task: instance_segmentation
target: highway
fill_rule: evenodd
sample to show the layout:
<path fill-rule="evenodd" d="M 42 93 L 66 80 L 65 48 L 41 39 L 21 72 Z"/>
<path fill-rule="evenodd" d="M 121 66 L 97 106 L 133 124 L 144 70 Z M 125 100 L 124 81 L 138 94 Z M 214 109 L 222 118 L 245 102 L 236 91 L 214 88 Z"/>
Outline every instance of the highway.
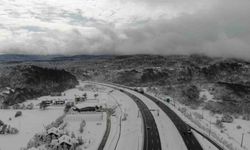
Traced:
<path fill-rule="evenodd" d="M 152 96 L 147 94 L 142 94 L 157 104 L 169 117 L 175 125 L 177 129 L 182 137 L 186 145 L 188 150 L 202 150 L 202 148 L 200 144 L 193 134 L 192 133 L 188 133 L 188 125 L 173 111 L 167 106 L 163 103 Z"/>
<path fill-rule="evenodd" d="M 197 132 L 210 142 L 216 147 L 219 149 L 217 150 L 223 150 L 223 148 L 215 142 L 208 137 L 203 134 L 199 131 L 186 124 L 177 114 L 166 105 L 165 104 L 154 97 L 145 93 L 143 93 L 143 94 L 137 91 L 135 91 L 143 95 L 154 102 L 157 105 L 161 108 L 172 121 L 176 127 L 184 141 L 186 146 L 188 150 L 201 150 L 203 149 L 199 142 L 198 141 L 192 133 L 188 133 L 188 130 L 192 128 L 194 130 Z M 146 112 L 144 111 L 145 106 L 148 109 L 146 105 L 138 98 L 134 95 L 126 91 L 122 90 L 121 91 L 123 92 L 133 99 L 137 104 L 143 115 L 143 119 L 145 116 L 144 123 L 146 119 L 152 120 L 153 120 L 154 125 L 153 129 L 157 130 L 157 131 L 153 131 L 158 133 L 157 134 L 153 136 L 158 136 L 158 138 L 159 140 L 155 141 L 152 142 L 152 144 L 156 142 L 157 144 L 158 142 L 160 143 L 159 133 L 158 132 L 154 119 L 152 115 L 149 110 Z M 114 86 L 118 86 L 126 89 L 133 90 L 132 88 L 120 85 L 115 85 L 114 83 Z M 150 140 L 156 137 L 152 137 L 148 136 L 145 140 L 145 136 L 144 139 L 145 141 Z M 120 89 L 110 86 L 111 87 L 116 89 L 118 90 Z M 157 150 L 155 147 L 152 150 Z M 145 150 L 151 150 L 150 148 L 149 148 Z M 144 147 L 146 146 L 144 142 Z M 148 122 L 152 122 L 153 121 L 148 121 Z M 143 124 L 147 124 L 149 123 L 145 123 Z M 150 116 L 150 119 L 149 118 L 148 116 Z"/>
<path fill-rule="evenodd" d="M 126 91 L 121 90 L 123 91 L 122 92 L 129 96 L 132 100 L 133 99 L 139 108 L 142 115 L 143 120 L 144 124 L 144 143 L 143 150 L 161 150 L 161 145 L 160 138 L 156 123 L 153 116 L 150 111 L 149 109 L 139 98 L 132 94 Z"/>
<path fill-rule="evenodd" d="M 105 86 L 118 90 L 123 93 L 129 96 L 137 105 L 141 113 L 143 121 L 144 129 L 144 139 L 143 150 L 161 150 L 161 143 L 158 129 L 154 118 L 148 107 L 143 103 L 144 102 L 134 95 L 126 91 L 112 86 L 104 85 Z"/>

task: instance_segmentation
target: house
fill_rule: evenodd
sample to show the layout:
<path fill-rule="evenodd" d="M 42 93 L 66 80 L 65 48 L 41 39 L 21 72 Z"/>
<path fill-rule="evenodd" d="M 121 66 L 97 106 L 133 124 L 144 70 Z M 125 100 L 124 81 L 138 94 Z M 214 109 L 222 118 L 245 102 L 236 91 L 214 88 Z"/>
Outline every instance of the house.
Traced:
<path fill-rule="evenodd" d="M 63 148 L 67 147 L 67 149 L 69 149 L 78 142 L 77 141 L 77 140 L 68 136 L 69 135 L 64 135 L 62 136 L 58 139 L 59 145 L 63 147 Z"/>
<path fill-rule="evenodd" d="M 30 150 L 40 150 L 34 147 L 27 149 Z"/>
<path fill-rule="evenodd" d="M 81 108 L 75 107 L 73 107 L 72 110 L 78 112 L 93 112 L 99 110 L 99 107 L 98 106 L 90 107 L 92 106 L 88 107 Z"/>
<path fill-rule="evenodd" d="M 56 102 L 55 100 L 53 104 L 56 105 L 63 105 L 67 102 L 64 100 L 56 100 Z"/>
<path fill-rule="evenodd" d="M 56 138 L 59 138 L 60 136 L 63 132 L 63 131 L 57 128 L 53 127 L 51 128 L 50 128 L 47 132 L 49 136 L 50 136 L 52 140 Z"/>
<path fill-rule="evenodd" d="M 4 93 L 0 93 L 0 101 L 4 101 L 8 98 L 9 94 Z"/>
<path fill-rule="evenodd" d="M 53 103 L 53 100 L 45 100 L 40 103 L 43 103 L 47 105 L 49 105 Z"/>
<path fill-rule="evenodd" d="M 83 102 L 87 100 L 87 98 L 83 96 L 84 97 L 76 97 L 75 99 L 75 103 Z"/>
<path fill-rule="evenodd" d="M 63 95 L 59 92 L 51 92 L 50 95 L 53 96 L 61 96 Z"/>
<path fill-rule="evenodd" d="M 48 146 L 49 148 L 54 149 L 58 147 L 59 145 L 59 140 L 57 139 L 53 139 L 49 145 Z"/>
<path fill-rule="evenodd" d="M 34 147 L 27 149 L 29 150 L 48 150 L 43 146 L 41 146 L 36 148 Z"/>

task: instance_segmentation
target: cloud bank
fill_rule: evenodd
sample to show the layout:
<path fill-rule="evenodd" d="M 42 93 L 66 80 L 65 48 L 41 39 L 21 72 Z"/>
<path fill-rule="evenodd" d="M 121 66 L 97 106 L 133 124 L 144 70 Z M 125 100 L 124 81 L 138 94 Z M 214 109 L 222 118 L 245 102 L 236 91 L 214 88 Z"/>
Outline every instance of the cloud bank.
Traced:
<path fill-rule="evenodd" d="M 248 0 L 176 0 L 128 0 L 73 0 L 69 1 L 65 0 L 0 0 L 0 53 L 44 54 L 63 54 L 67 55 L 84 54 L 160 54 L 164 55 L 171 54 L 179 54 L 202 53 L 214 56 L 237 57 L 250 59 L 250 1 Z"/>

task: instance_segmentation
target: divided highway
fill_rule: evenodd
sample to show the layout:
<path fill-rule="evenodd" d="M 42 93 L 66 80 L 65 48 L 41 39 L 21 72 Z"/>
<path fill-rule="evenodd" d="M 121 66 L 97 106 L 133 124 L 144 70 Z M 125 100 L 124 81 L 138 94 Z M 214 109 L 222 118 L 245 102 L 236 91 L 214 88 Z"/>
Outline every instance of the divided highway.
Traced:
<path fill-rule="evenodd" d="M 161 145 L 161 143 L 158 129 L 155 121 L 153 116 L 148 107 L 144 104 L 142 100 L 139 99 L 139 98 L 132 94 L 128 92 L 112 86 L 104 85 L 105 86 L 110 87 L 114 89 L 119 90 L 130 97 L 133 101 L 134 100 L 138 107 L 142 115 L 143 122 L 144 128 L 144 139 L 143 150 L 162 150 Z"/>
<path fill-rule="evenodd" d="M 142 94 L 157 104 L 169 117 L 175 125 L 177 129 L 182 137 L 186 145 L 189 150 L 202 150 L 202 148 L 200 144 L 193 134 L 191 133 L 187 133 L 189 132 L 188 125 L 173 111 L 169 108 L 165 104 L 158 100 L 154 97 L 150 95 L 146 94 Z"/>
<path fill-rule="evenodd" d="M 134 100 L 138 106 L 141 112 L 144 124 L 144 150 L 161 150 L 161 145 L 160 138 L 156 123 L 153 116 L 150 111 L 149 109 L 139 98 L 132 94 L 126 91 L 124 91 L 122 90 L 123 93 L 127 94 L 130 98 Z"/>
<path fill-rule="evenodd" d="M 144 129 L 148 129 L 144 131 L 144 150 L 161 150 L 161 146 L 159 134 L 154 118 L 147 106 L 143 103 L 144 102 L 134 95 L 128 92 L 112 86 L 109 87 L 114 88 L 126 94 L 134 100 L 138 106 L 142 114 L 143 119 L 144 123 Z M 172 121 L 176 127 L 184 141 L 185 144 L 188 150 L 203 150 L 202 146 L 200 144 L 194 135 L 189 131 L 191 127 L 187 124 L 172 110 L 162 102 L 157 99 L 154 97 L 145 93 L 141 93 L 137 91 L 139 93 L 151 100 L 162 109 L 165 113 Z M 200 132 L 195 129 L 193 129 L 197 132 L 210 142 L 216 147 L 219 149 L 217 150 L 223 150 L 223 148 L 215 142 L 206 136 L 205 136 Z M 116 86 L 131 90 L 133 90 L 132 88 L 120 85 L 115 85 L 114 83 L 114 86 Z"/>

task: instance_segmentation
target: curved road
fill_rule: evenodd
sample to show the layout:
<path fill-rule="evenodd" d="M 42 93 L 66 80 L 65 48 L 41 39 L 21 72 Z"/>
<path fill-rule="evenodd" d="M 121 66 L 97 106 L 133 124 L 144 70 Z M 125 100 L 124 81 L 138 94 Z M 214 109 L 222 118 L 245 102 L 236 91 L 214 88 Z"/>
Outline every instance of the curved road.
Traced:
<path fill-rule="evenodd" d="M 118 90 L 127 95 L 133 100 L 134 100 L 138 107 L 142 115 L 143 122 L 144 128 L 144 139 L 143 150 L 162 150 L 161 145 L 161 143 L 158 128 L 157 130 L 157 126 L 153 116 L 148 107 L 144 104 L 142 100 L 139 99 L 139 98 L 132 94 L 128 92 L 112 86 L 104 85 L 105 86 L 110 87 L 114 89 Z"/>
<path fill-rule="evenodd" d="M 107 121 L 106 130 L 103 137 L 101 142 L 98 148 L 98 150 L 103 150 L 105 146 L 109 136 L 111 128 L 111 121 L 109 116 L 107 116 Z"/>
<path fill-rule="evenodd" d="M 187 124 L 173 111 L 167 106 L 163 103 L 152 96 L 147 94 L 142 94 L 157 104 L 169 117 L 175 125 L 177 129 L 182 137 L 186 145 L 189 150 L 202 150 L 202 148 L 200 144 L 193 134 L 192 133 L 188 133 L 189 128 Z"/>
<path fill-rule="evenodd" d="M 177 129 L 182 137 L 186 145 L 189 150 L 202 150 L 202 147 L 198 141 L 192 133 L 188 133 L 188 130 L 191 128 L 197 132 L 205 138 L 210 142 L 216 147 L 219 149 L 217 150 L 223 150 L 223 148 L 215 142 L 208 137 L 203 134 L 199 131 L 186 124 L 177 114 L 162 102 L 157 99 L 154 97 L 145 93 L 143 93 L 143 94 L 137 91 L 135 91 L 143 95 L 154 102 L 157 105 L 161 108 L 172 121 L 175 125 Z M 152 142 L 152 145 L 158 144 L 158 141 L 160 146 L 160 140 L 158 131 L 153 117 L 149 110 L 147 111 L 149 112 L 144 112 L 145 111 L 140 108 L 147 107 L 140 99 L 128 92 L 123 90 L 121 90 L 123 92 L 131 97 L 137 104 L 141 111 L 143 113 L 145 118 L 145 114 L 152 116 L 149 118 L 153 119 L 154 125 L 155 123 L 154 129 L 155 127 L 157 131 L 157 135 L 154 136 L 158 136 L 159 140 L 157 140 L 157 143 Z M 131 90 L 135 90 L 131 88 L 121 85 L 114 84 L 114 86 L 116 86 Z M 148 137 L 150 138 L 148 138 L 143 140 L 150 140 L 154 137 Z M 152 150 L 157 150 L 158 149 L 153 148 L 152 149 Z M 120 90 L 119 89 L 118 88 L 112 87 L 113 88 Z M 145 141 L 144 143 L 144 148 L 145 146 Z M 141 105 L 145 105 L 146 106 L 141 106 Z M 146 149 L 147 150 L 151 150 L 151 149 Z M 149 121 L 147 122 L 152 122 L 150 121 Z M 143 124 L 148 124 L 146 123 L 145 123 Z"/>
<path fill-rule="evenodd" d="M 130 98 L 134 100 L 138 106 L 141 112 L 144 124 L 144 150 L 161 150 L 161 145 L 160 138 L 156 123 L 152 114 L 149 109 L 139 98 L 132 94 L 126 91 L 122 91 L 123 93 L 127 94 Z"/>

